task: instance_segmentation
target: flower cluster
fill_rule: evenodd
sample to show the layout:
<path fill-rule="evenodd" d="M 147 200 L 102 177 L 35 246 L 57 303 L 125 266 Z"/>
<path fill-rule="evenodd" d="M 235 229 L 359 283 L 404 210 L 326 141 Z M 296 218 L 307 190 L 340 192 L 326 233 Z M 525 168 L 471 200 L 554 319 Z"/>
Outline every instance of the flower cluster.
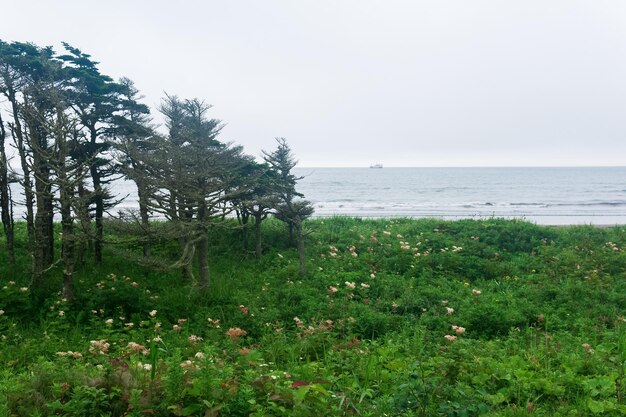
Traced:
<path fill-rule="evenodd" d="M 455 332 L 457 334 L 461 334 L 465 333 L 466 329 L 464 327 L 453 325 L 451 325 L 451 327 Z"/>
<path fill-rule="evenodd" d="M 297 328 L 303 332 L 298 334 L 299 337 L 312 335 L 316 332 L 321 332 L 333 330 L 335 328 L 333 320 L 328 319 L 326 320 L 321 320 L 315 327 L 311 325 L 307 326 L 304 323 L 300 318 L 296 316 L 293 319 L 295 323 Z"/>
<path fill-rule="evenodd" d="M 137 353 L 139 352 L 146 356 L 149 354 L 149 349 L 142 345 L 134 342 L 129 342 L 127 346 L 131 351 L 133 353 Z"/>
<path fill-rule="evenodd" d="M 94 355 L 104 355 L 108 352 L 110 345 L 105 339 L 101 339 L 103 340 L 94 340 L 90 341 L 90 345 L 89 352 Z"/>
<path fill-rule="evenodd" d="M 56 352 L 56 355 L 61 356 L 66 356 L 71 357 L 75 359 L 79 359 L 83 357 L 83 355 L 79 352 L 68 351 L 66 352 Z"/>
<path fill-rule="evenodd" d="M 608 241 L 610 242 L 606 242 L 606 246 L 613 251 L 620 251 L 620 249 L 615 243 Z"/>
<path fill-rule="evenodd" d="M 582 346 L 584 350 L 590 354 L 592 354 L 594 353 L 594 349 L 592 349 L 591 345 L 587 343 L 583 343 Z"/>
<path fill-rule="evenodd" d="M 247 333 L 246 331 L 240 328 L 230 328 L 226 333 L 226 334 L 232 341 L 236 341 L 241 337 L 246 335 Z"/>
<path fill-rule="evenodd" d="M 138 362 L 136 365 L 137 369 L 143 370 L 146 371 L 151 371 L 152 369 L 152 365 L 148 363 L 146 363 Z"/>
<path fill-rule="evenodd" d="M 220 320 L 218 319 L 213 319 L 209 317 L 207 320 L 211 326 L 211 327 L 215 329 L 220 328 Z"/>

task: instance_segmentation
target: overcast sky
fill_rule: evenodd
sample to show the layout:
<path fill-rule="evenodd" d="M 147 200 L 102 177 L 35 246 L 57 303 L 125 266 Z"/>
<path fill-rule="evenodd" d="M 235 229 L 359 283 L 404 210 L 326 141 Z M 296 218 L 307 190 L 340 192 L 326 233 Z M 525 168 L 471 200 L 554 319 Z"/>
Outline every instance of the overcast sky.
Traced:
<path fill-rule="evenodd" d="M 626 1 L 525 0 L 521 1 L 433 0 L 274 0 L 164 1 L 160 0 L 48 1 L 19 0 L 1 4 L 0 39 L 58 46 L 63 40 L 93 56 L 104 73 L 115 78 L 126 76 L 134 80 L 150 106 L 156 106 L 165 92 L 184 98 L 201 98 L 214 106 L 210 115 L 227 123 L 221 139 L 242 144 L 248 153 L 259 157 L 261 149 L 273 149 L 275 136 L 286 137 L 302 166 L 367 166 L 378 161 L 386 166 L 529 166 L 626 165 Z"/>

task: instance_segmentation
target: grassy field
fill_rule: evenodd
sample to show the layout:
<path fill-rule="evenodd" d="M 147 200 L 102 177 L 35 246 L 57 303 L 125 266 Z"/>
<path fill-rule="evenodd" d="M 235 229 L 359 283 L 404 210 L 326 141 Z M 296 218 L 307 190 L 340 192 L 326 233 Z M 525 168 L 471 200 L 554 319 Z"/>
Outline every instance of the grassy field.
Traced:
<path fill-rule="evenodd" d="M 180 271 L 153 271 L 131 256 L 140 249 L 110 244 L 102 267 L 85 262 L 76 277 L 77 300 L 71 304 L 54 294 L 60 289 L 60 271 L 52 270 L 47 278 L 51 295 L 37 304 L 29 287 L 28 258 L 19 259 L 20 270 L 9 271 L 0 251 L 0 364 L 0 416 L 454 416 L 626 416 L 626 228 L 542 227 L 519 221 L 372 220 L 333 218 L 307 222 L 310 233 L 307 244 L 308 275 L 298 276 L 298 253 L 286 244 L 286 232 L 278 222 L 268 221 L 264 236 L 266 248 L 261 262 L 242 253 L 240 234 L 235 228 L 212 231 L 211 259 L 212 283 L 209 294 L 200 294 L 193 283 L 182 281 Z M 173 242 L 159 242 L 153 250 L 164 259 L 174 259 Z"/>

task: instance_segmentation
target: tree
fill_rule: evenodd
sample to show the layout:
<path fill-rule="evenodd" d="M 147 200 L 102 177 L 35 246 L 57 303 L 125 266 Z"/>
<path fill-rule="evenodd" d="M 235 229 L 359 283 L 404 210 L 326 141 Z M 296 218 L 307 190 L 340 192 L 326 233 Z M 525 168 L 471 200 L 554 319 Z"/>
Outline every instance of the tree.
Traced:
<path fill-rule="evenodd" d="M 193 280 L 192 261 L 197 256 L 199 272 L 199 285 L 202 290 L 209 288 L 210 280 L 208 260 L 208 233 L 214 219 L 218 216 L 223 216 L 228 195 L 228 191 L 233 183 L 236 170 L 243 160 L 241 147 L 220 142 L 217 137 L 222 127 L 220 120 L 207 118 L 207 113 L 211 107 L 198 99 L 182 100 L 174 96 L 166 96 L 159 109 L 165 118 L 168 136 L 156 138 L 153 152 L 144 153 L 145 159 L 142 163 L 149 175 L 150 203 L 151 209 L 164 215 L 171 223 L 179 243 L 181 255 L 179 261 L 174 265 L 181 267 L 186 278 Z"/>
<path fill-rule="evenodd" d="M 22 169 L 22 179 L 26 200 L 29 247 L 32 257 L 33 290 L 40 296 L 44 288 L 44 274 L 59 262 L 63 265 L 63 294 L 68 298 L 73 298 L 73 274 L 75 267 L 75 245 L 77 237 L 74 231 L 75 193 L 76 185 L 84 180 L 90 160 L 72 160 L 71 155 L 83 134 L 77 129 L 78 121 L 71 109 L 76 97 L 76 75 L 55 54 L 51 48 L 40 48 L 34 45 L 21 43 L 8 44 L 0 42 L 0 90 L 9 101 L 12 120 L 7 124 L 18 150 Z M 53 219 L 55 212 L 55 202 L 59 204 L 61 219 L 61 259 L 54 264 L 54 244 Z M 7 182 L 6 171 L 0 170 L 0 198 L 4 213 L 8 197 L 2 185 Z M 12 226 L 12 218 L 3 214 L 3 224 Z M 4 141 L 5 134 L 4 123 L 0 122 L 0 138 Z M 6 168 L 6 156 L 3 151 L 0 155 L 2 166 Z"/>
<path fill-rule="evenodd" d="M 38 133 L 36 127 L 27 125 L 29 120 L 33 120 L 32 113 L 25 111 L 31 102 L 36 101 L 32 96 L 37 90 L 36 85 L 45 83 L 48 64 L 52 56 L 52 52 L 50 48 L 41 49 L 31 44 L 15 42 L 10 44 L 0 41 L 0 91 L 9 101 L 11 118 L 7 125 L 19 154 L 21 169 L 21 178 L 20 182 L 24 190 L 24 204 L 26 208 L 26 215 L 28 242 L 29 249 L 33 256 L 33 276 L 36 269 L 42 269 L 45 265 L 50 263 L 52 258 L 52 227 L 51 198 L 45 193 L 47 177 L 44 158 L 42 163 L 41 153 L 35 157 L 34 153 L 42 150 L 42 144 L 38 144 L 29 137 Z M 35 219 L 35 203 L 36 195 L 39 216 Z M 37 258 L 37 253 L 43 254 L 46 260 Z M 47 243 L 37 243 L 43 239 Z M 43 192 L 35 194 L 36 189 Z M 32 185 L 34 176 L 36 185 Z M 36 147 L 30 146 L 34 142 Z"/>
<path fill-rule="evenodd" d="M 154 148 L 154 138 L 156 134 L 152 125 L 148 107 L 138 101 L 142 99 L 132 80 L 123 77 L 119 82 L 122 87 L 120 91 L 120 102 L 121 108 L 113 117 L 113 127 L 110 133 L 114 147 L 117 151 L 116 156 L 119 171 L 136 184 L 139 208 L 139 220 L 144 232 L 143 252 L 146 257 L 150 256 L 150 238 L 149 181 L 146 175 L 147 170 L 144 164 L 146 157 Z"/>
<path fill-rule="evenodd" d="M 248 252 L 248 225 L 250 217 L 254 220 L 255 257 L 260 260 L 262 253 L 262 243 L 261 224 L 274 209 L 278 203 L 279 199 L 275 186 L 276 172 L 271 169 L 268 164 L 260 164 L 251 159 L 241 167 L 238 176 L 238 181 L 232 193 L 232 199 L 231 201 L 235 208 L 238 219 L 242 227 L 242 237 L 244 245 L 244 251 Z"/>
<path fill-rule="evenodd" d="M 93 191 L 90 198 L 85 200 L 94 204 L 95 235 L 94 244 L 94 256 L 96 263 L 101 263 L 102 259 L 103 231 L 103 220 L 106 208 L 115 205 L 109 202 L 112 198 L 107 186 L 116 172 L 110 158 L 105 155 L 109 151 L 110 145 L 106 138 L 116 113 L 120 108 L 120 94 L 124 87 L 114 82 L 111 77 L 101 74 L 97 66 L 98 62 L 93 61 L 89 55 L 76 48 L 64 43 L 67 54 L 57 57 L 65 64 L 72 83 L 71 87 L 74 95 L 71 106 L 76 113 L 82 127 L 86 131 L 74 152 L 76 158 L 82 158 L 84 162 L 89 161 L 89 168 Z"/>
<path fill-rule="evenodd" d="M 13 43 L 2 45 L 2 89 L 11 106 L 13 120 L 9 127 L 17 146 L 22 166 L 29 233 L 29 239 L 33 262 L 33 281 L 37 290 L 41 288 L 44 273 L 52 264 L 54 258 L 53 207 L 52 171 L 50 167 L 52 138 L 46 122 L 56 114 L 56 102 L 52 97 L 65 88 L 65 74 L 59 61 L 55 59 L 53 50 L 49 48 L 39 48 L 31 44 Z M 33 201 L 37 211 L 33 213 Z"/>
<path fill-rule="evenodd" d="M 299 254 L 299 271 L 302 276 L 306 273 L 305 254 L 305 244 L 304 240 L 306 235 L 303 229 L 303 222 L 313 214 L 314 210 L 312 205 L 309 201 L 302 199 L 303 195 L 297 192 L 295 188 L 298 180 L 303 178 L 295 176 L 291 171 L 297 163 L 292 154 L 291 149 L 284 138 L 276 138 L 278 145 L 276 150 L 270 153 L 263 152 L 265 161 L 269 164 L 276 173 L 274 186 L 278 197 L 279 202 L 275 209 L 275 213 L 276 217 L 287 224 L 289 231 L 290 241 L 293 241 L 293 236 L 295 233 L 296 244 Z"/>
<path fill-rule="evenodd" d="M 69 300 L 74 300 L 74 282 L 73 278 L 77 260 L 76 247 L 80 237 L 75 230 L 74 221 L 77 202 L 80 198 L 76 193 L 77 184 L 81 183 L 88 172 L 88 167 L 75 159 L 71 158 L 71 149 L 76 146 L 80 133 L 76 127 L 77 121 L 72 119 L 67 109 L 67 104 L 61 95 L 56 105 L 57 112 L 55 117 L 49 121 L 48 127 L 54 139 L 52 149 L 50 165 L 55 174 L 54 184 L 58 189 L 58 199 L 61 217 L 61 253 L 63 284 L 62 295 Z"/>

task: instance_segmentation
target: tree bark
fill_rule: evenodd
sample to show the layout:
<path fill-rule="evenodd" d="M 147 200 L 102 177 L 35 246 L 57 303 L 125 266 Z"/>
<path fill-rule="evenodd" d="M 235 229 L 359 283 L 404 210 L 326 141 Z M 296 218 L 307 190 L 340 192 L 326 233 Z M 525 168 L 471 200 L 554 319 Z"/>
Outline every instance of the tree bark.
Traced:
<path fill-rule="evenodd" d="M 94 251 L 94 259 L 96 264 L 102 264 L 103 228 L 104 202 L 102 183 L 102 175 L 95 161 L 98 155 L 94 154 L 89 156 L 95 160 L 90 163 L 90 172 L 93 184 L 94 190 L 95 216 L 95 228 Z M 93 147 L 96 148 L 97 138 L 97 133 L 94 126 L 90 126 L 90 140 Z"/>
<path fill-rule="evenodd" d="M 6 241 L 6 247 L 9 264 L 14 271 L 15 267 L 14 236 L 14 226 L 11 208 L 12 204 L 10 200 L 8 173 L 8 163 L 5 150 L 6 136 L 6 132 L 1 115 L 0 116 L 0 214 Z"/>
<path fill-rule="evenodd" d="M 54 255 L 53 248 L 53 198 L 50 178 L 49 153 L 46 130 L 42 125 L 42 121 L 38 117 L 38 113 L 35 107 L 26 105 L 29 109 L 26 119 L 30 135 L 30 145 L 33 157 L 33 172 L 35 179 L 35 193 L 37 210 L 34 221 L 34 229 L 35 241 L 33 258 L 33 282 L 37 290 L 41 288 L 43 283 L 43 274 L 46 268 L 52 264 Z"/>
<path fill-rule="evenodd" d="M 77 192 L 78 198 L 76 204 L 77 211 L 76 213 L 81 229 L 81 239 L 76 241 L 75 249 L 76 255 L 76 263 L 83 266 L 85 262 L 85 255 L 92 252 L 91 227 L 91 221 L 89 213 L 89 192 L 85 188 L 84 182 L 80 181 L 77 187 Z"/>
<path fill-rule="evenodd" d="M 249 222 L 250 214 L 245 208 L 241 210 L 237 210 L 237 216 L 242 227 L 242 245 L 244 253 L 247 256 L 249 248 Z"/>
<path fill-rule="evenodd" d="M 149 213 L 147 197 L 147 193 L 139 183 L 137 183 L 139 210 L 141 223 L 144 229 L 146 235 L 145 240 L 143 244 L 143 255 L 148 258 L 151 254 L 151 246 L 149 230 L 150 226 L 149 219 Z"/>
<path fill-rule="evenodd" d="M 73 275 L 75 268 L 76 259 L 75 254 L 75 244 L 76 244 L 71 206 L 73 198 L 73 188 L 68 173 L 66 163 L 67 151 L 67 142 L 64 132 L 66 127 L 61 125 L 63 119 L 60 111 L 57 117 L 61 118 L 57 127 L 56 135 L 57 155 L 57 179 L 59 183 L 59 196 L 62 230 L 61 241 L 62 247 L 63 279 L 62 295 L 70 301 L 74 299 L 74 288 Z"/>
<path fill-rule="evenodd" d="M 256 212 L 254 215 L 255 221 L 254 225 L 255 237 L 255 254 L 257 261 L 260 261 L 262 254 L 262 240 L 261 225 L 263 218 L 263 213 Z"/>
<path fill-rule="evenodd" d="M 208 240 L 207 231 L 205 226 L 206 218 L 206 206 L 203 201 L 200 205 L 198 213 L 198 219 L 201 232 L 202 233 L 197 244 L 199 273 L 199 285 L 201 291 L 207 291 L 210 285 L 210 274 L 208 262 Z"/>
<path fill-rule="evenodd" d="M 19 107 L 14 90 L 9 88 L 8 93 L 8 97 L 11 104 L 13 123 L 11 127 L 11 131 L 20 159 L 20 163 L 22 170 L 22 174 L 25 200 L 26 214 L 28 245 L 31 252 L 34 252 L 35 239 L 34 224 L 34 198 L 32 186 L 30 168 L 27 157 L 26 144 L 24 138 L 21 120 L 19 113 Z"/>

